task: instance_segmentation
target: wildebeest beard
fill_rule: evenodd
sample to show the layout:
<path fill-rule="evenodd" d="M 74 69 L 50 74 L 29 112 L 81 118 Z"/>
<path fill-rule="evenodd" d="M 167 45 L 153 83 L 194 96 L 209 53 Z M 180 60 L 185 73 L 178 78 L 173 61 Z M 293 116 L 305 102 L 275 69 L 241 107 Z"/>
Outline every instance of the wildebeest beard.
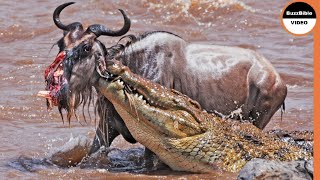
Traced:
<path fill-rule="evenodd" d="M 90 104 L 94 101 L 95 91 L 90 83 L 86 83 L 82 89 L 76 89 L 70 90 L 68 80 L 70 77 L 74 62 L 80 60 L 81 56 L 80 58 L 76 53 L 73 56 L 73 62 L 69 59 L 64 60 L 65 54 L 64 50 L 57 55 L 56 60 L 46 69 L 45 76 L 46 81 L 47 85 L 46 86 L 46 90 L 51 92 L 49 94 L 50 98 L 47 99 L 47 106 L 49 110 L 54 106 L 58 106 L 59 111 L 63 122 L 65 121 L 63 116 L 62 109 L 65 109 L 67 112 L 67 117 L 70 126 L 70 121 L 73 114 L 74 114 L 77 120 L 81 123 L 75 111 L 82 103 L 82 112 L 84 120 L 86 121 L 85 110 L 87 108 L 88 114 L 91 120 L 91 116 L 89 110 Z M 61 48 L 61 43 L 57 45 Z"/>
<path fill-rule="evenodd" d="M 65 109 L 67 112 L 67 120 L 70 124 L 72 116 L 75 116 L 76 120 L 81 123 L 77 114 L 77 109 L 81 108 L 82 116 L 85 122 L 87 122 L 87 118 L 86 114 L 88 115 L 90 120 L 93 120 L 90 112 L 90 108 L 93 108 L 94 114 L 94 120 L 96 123 L 96 118 L 97 116 L 103 119 L 106 115 L 109 108 L 105 105 L 108 100 L 97 92 L 93 86 L 95 82 L 94 80 L 83 83 L 76 83 L 84 85 L 82 87 L 70 89 L 68 82 L 70 80 L 71 74 L 75 64 L 81 61 L 85 57 L 87 52 L 83 52 L 83 43 L 81 43 L 76 47 L 69 51 L 62 51 L 65 47 L 62 39 L 55 43 L 59 46 L 60 52 L 54 62 L 58 59 L 62 59 L 68 57 L 62 61 L 59 61 L 54 65 L 62 68 L 63 74 L 61 74 L 57 77 L 52 76 L 60 69 L 47 68 L 46 78 L 47 86 L 46 90 L 56 89 L 53 95 L 52 100 L 56 96 L 56 101 L 53 105 L 57 105 L 63 122 L 64 120 L 62 109 Z M 115 57 L 126 57 L 126 53 L 125 49 L 133 43 L 138 39 L 133 35 L 127 35 L 120 39 L 118 43 L 110 48 L 106 48 L 100 41 L 96 40 L 106 55 L 105 60 L 112 59 Z M 106 131 L 108 128 L 101 127 L 103 134 L 108 134 Z M 58 82 L 54 82 L 54 78 L 62 79 Z M 49 102 L 47 102 L 48 108 L 52 108 Z M 84 76 L 88 74 L 75 74 L 80 76 Z M 103 122 L 102 125 L 108 125 L 108 123 Z M 126 39 L 123 44 L 121 42 Z"/>

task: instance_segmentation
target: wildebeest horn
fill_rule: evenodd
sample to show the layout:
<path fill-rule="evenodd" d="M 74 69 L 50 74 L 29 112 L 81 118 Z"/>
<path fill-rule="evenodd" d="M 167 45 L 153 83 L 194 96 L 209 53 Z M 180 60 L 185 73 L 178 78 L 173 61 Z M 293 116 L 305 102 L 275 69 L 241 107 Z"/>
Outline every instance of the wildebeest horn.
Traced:
<path fill-rule="evenodd" d="M 53 14 L 53 18 L 54 22 L 58 28 L 59 28 L 65 31 L 77 30 L 81 30 L 82 31 L 83 29 L 82 24 L 78 22 L 75 22 L 68 25 L 64 25 L 60 20 L 59 16 L 62 10 L 66 7 L 70 5 L 76 3 L 74 2 L 70 2 L 63 4 L 57 7 L 55 10 Z"/>
<path fill-rule="evenodd" d="M 120 36 L 126 34 L 129 30 L 131 25 L 131 21 L 130 20 L 122 9 L 119 9 L 119 10 L 123 16 L 124 20 L 124 24 L 122 28 L 121 29 L 117 31 L 113 31 L 109 29 L 102 25 L 96 24 L 92 25 L 87 28 L 87 32 L 89 33 L 91 32 L 95 34 L 98 38 L 100 35 L 113 36 Z"/>
<path fill-rule="evenodd" d="M 56 8 L 53 14 L 53 20 L 56 26 L 61 29 L 66 31 L 70 31 L 69 30 L 68 26 L 64 25 L 60 20 L 59 16 L 62 10 L 66 7 L 70 5 L 76 3 L 74 2 L 67 2 L 69 3 L 65 3 L 61 5 Z"/>

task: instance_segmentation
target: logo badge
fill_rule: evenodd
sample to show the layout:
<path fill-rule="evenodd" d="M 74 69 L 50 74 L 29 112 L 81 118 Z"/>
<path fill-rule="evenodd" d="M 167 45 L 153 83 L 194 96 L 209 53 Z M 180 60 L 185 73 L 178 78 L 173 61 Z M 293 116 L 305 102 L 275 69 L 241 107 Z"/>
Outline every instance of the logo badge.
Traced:
<path fill-rule="evenodd" d="M 290 4 L 283 10 L 282 15 L 282 23 L 285 29 L 292 34 L 298 36 L 305 35 L 311 32 L 313 29 L 316 23 L 316 14 L 314 9 L 308 4 L 304 2 L 294 2 Z"/>

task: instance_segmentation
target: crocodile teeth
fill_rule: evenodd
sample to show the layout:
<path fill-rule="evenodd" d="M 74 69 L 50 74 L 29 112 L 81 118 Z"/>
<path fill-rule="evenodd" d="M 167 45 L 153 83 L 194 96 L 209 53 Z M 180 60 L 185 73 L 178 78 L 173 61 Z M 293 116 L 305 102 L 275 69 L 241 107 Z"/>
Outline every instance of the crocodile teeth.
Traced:
<path fill-rule="evenodd" d="M 138 96 L 137 92 L 135 95 L 134 93 L 134 97 L 138 97 Z"/>
<path fill-rule="evenodd" d="M 124 85 L 124 82 L 119 79 L 118 78 L 117 83 L 118 83 L 122 85 Z"/>
<path fill-rule="evenodd" d="M 141 94 L 138 98 L 142 100 L 143 98 L 143 96 Z"/>

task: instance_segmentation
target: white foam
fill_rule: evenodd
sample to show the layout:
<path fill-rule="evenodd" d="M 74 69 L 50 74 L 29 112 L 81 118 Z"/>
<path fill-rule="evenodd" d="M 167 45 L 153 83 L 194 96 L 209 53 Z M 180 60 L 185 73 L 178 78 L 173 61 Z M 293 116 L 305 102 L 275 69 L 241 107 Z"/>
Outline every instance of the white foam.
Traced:
<path fill-rule="evenodd" d="M 292 85 L 287 85 L 289 84 L 286 85 L 288 89 L 296 89 L 303 88 L 303 87 L 296 84 Z"/>
<path fill-rule="evenodd" d="M 229 117 L 232 117 L 230 118 L 234 117 L 239 116 L 241 120 L 242 118 L 243 120 L 242 110 L 242 106 L 237 109 L 233 111 L 229 114 Z"/>

